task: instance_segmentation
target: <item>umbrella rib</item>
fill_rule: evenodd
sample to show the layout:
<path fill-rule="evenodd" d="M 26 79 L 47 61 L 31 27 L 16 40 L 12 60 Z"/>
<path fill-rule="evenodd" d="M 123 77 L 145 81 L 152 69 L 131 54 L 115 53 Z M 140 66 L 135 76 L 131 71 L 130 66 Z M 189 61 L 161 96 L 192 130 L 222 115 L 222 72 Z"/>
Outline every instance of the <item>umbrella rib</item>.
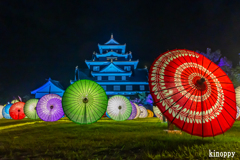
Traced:
<path fill-rule="evenodd" d="M 194 68 L 194 64 L 193 67 L 192 67 L 194 71 L 193 70 L 193 74 L 194 72 L 198 73 L 195 67 Z M 189 60 L 190 58 L 192 65 L 193 63 L 191 56 L 189 56 Z M 190 53 L 186 50 L 188 54 Z M 195 55 L 195 57 L 196 57 L 196 56 Z"/>
<path fill-rule="evenodd" d="M 226 84 L 231 84 L 233 83 L 227 82 L 218 82 L 217 83 Z M 216 83 L 216 82 L 208 82 L 211 83 Z"/>
<path fill-rule="evenodd" d="M 159 102 L 164 100 L 170 97 L 180 93 L 185 90 L 186 90 L 191 87 L 191 86 L 186 89 L 184 89 L 172 95 L 160 100 L 161 101 L 159 101 L 155 103 L 159 103 Z M 170 108 L 174 106 L 172 104 L 168 109 L 163 112 L 164 113 L 170 109 Z M 180 100 L 184 95 L 179 99 Z M 174 104 L 176 103 L 175 101 Z M 192 90 L 192 89 L 191 88 L 191 90 Z"/>
<path fill-rule="evenodd" d="M 213 80 L 221 77 L 228 76 L 226 74 L 215 78 L 209 79 L 207 80 Z"/>
<path fill-rule="evenodd" d="M 223 95 L 232 101 L 232 102 L 236 103 L 237 102 L 233 100 L 227 96 L 223 93 L 219 92 L 214 88 L 211 89 L 215 90 L 218 94 L 219 93 Z M 223 90 L 225 90 L 224 88 Z M 214 94 L 216 94 L 215 92 Z"/>
<path fill-rule="evenodd" d="M 207 116 L 208 115 L 209 119 L 211 126 L 213 136 L 214 138 L 214 133 L 212 124 L 210 115 L 209 114 L 207 114 L 207 113 L 206 111 Z M 208 106 L 206 101 L 205 100 L 205 104 L 207 108 L 208 111 Z M 206 95 L 203 96 L 210 102 L 206 96 Z"/>
<path fill-rule="evenodd" d="M 187 68 L 189 67 L 186 67 L 185 63 L 184 63 L 170 51 L 169 51 L 179 62 L 180 60 L 180 63 L 184 65 L 187 70 L 186 72 L 189 74 L 191 73 L 190 69 Z M 177 52 L 181 54 L 178 49 Z M 179 64 L 177 64 L 173 61 L 171 62 L 173 62 L 177 65 Z M 180 66 L 183 70 L 185 69 Z M 183 58 L 185 57 L 183 56 L 182 56 Z M 190 73 L 188 71 L 189 69 Z M 184 60 L 187 62 L 185 59 Z"/>
<path fill-rule="evenodd" d="M 224 88 L 219 88 L 223 90 L 226 90 L 227 91 L 235 94 L 235 92 Z M 215 86 L 211 86 L 214 87 L 218 88 L 220 87 Z"/>
<path fill-rule="evenodd" d="M 212 62 L 211 60 L 203 76 L 205 76 L 205 75 L 209 68 L 212 63 Z"/>
<path fill-rule="evenodd" d="M 184 64 L 188 63 L 187 64 L 190 69 L 189 68 L 190 73 L 194 73 L 194 72 L 191 66 L 190 67 L 188 60 L 187 62 L 184 56 L 181 57 L 185 60 L 186 63 Z M 188 53 L 188 55 L 190 58 L 189 54 L 190 55 L 188 51 L 184 50 Z M 178 51 L 180 54 L 179 50 Z M 191 68 L 191 72 L 190 70 Z M 186 66 L 186 68 L 187 68 L 187 67 Z"/>
<path fill-rule="evenodd" d="M 162 91 L 171 89 L 176 88 L 183 86 L 188 86 L 188 84 L 186 85 L 182 85 L 169 88 L 156 91 L 152 92 L 149 93 L 152 93 L 161 92 Z"/>
<path fill-rule="evenodd" d="M 223 108 L 227 111 L 227 112 L 234 120 L 236 119 L 232 117 L 232 115 L 228 112 L 229 111 L 225 109 L 226 108 L 225 107 L 221 107 Z M 237 111 L 233 108 L 232 108 L 233 107 L 226 102 L 225 100 L 224 102 L 234 110 Z M 214 97 L 220 106 L 221 106 L 221 105 L 217 98 L 215 97 Z M 216 93 L 212 93 L 215 94 L 216 96 Z M 229 124 L 229 126 L 230 126 L 230 125 Z"/>
<path fill-rule="evenodd" d="M 193 94 L 191 94 L 189 98 L 187 100 L 182 107 L 175 116 L 171 122 L 172 124 L 173 122 L 177 116 L 182 110 L 190 98 Z M 190 93 L 190 92 L 193 88 L 185 94 L 179 99 L 175 102 L 174 102 L 175 103 L 173 104 L 169 107 L 173 107 L 171 106 L 175 105 L 175 104 L 176 103 L 183 98 L 186 94 Z M 194 89 L 194 93 L 195 91 L 197 89 Z M 164 113 L 165 113 L 165 112 L 164 111 Z"/>
<path fill-rule="evenodd" d="M 184 123 L 181 129 L 182 131 L 184 127 L 187 119 L 190 112 L 191 111 L 189 111 L 187 115 L 185 118 Z M 189 110 L 190 110 L 191 110 L 194 100 L 196 96 L 194 93 L 194 98 L 193 99 Z M 194 89 L 194 91 L 195 93 L 196 89 Z"/>
<path fill-rule="evenodd" d="M 150 73 L 152 74 L 161 75 L 161 76 L 174 77 L 172 75 L 160 74 L 154 73 Z M 184 78 L 175 77 L 176 79 L 180 79 L 189 80 Z M 179 73 L 178 75 L 180 75 Z"/>
<path fill-rule="evenodd" d="M 196 72 L 200 74 L 199 64 L 198 63 L 196 55 L 195 58 L 197 66 L 198 72 Z M 194 52 L 195 54 L 195 51 Z"/>
<path fill-rule="evenodd" d="M 217 70 L 221 67 L 216 66 L 219 68 L 217 68 L 206 77 L 204 78 L 207 78 Z"/>
<path fill-rule="evenodd" d="M 192 131 L 191 135 L 193 135 L 194 124 L 195 124 L 196 115 L 195 113 L 194 118 L 194 119 Z M 195 112 L 196 113 L 197 109 L 197 104 L 199 103 L 196 103 L 196 107 Z M 197 95 L 200 95 L 198 93 L 197 91 Z"/>
<path fill-rule="evenodd" d="M 229 126 L 231 127 L 231 126 L 228 122 L 224 115 L 222 113 L 222 115 Z M 231 115 L 232 114 L 229 114 L 229 112 L 224 108 L 226 107 L 223 107 L 227 112 L 231 117 L 235 120 Z M 217 101 L 220 106 L 221 105 L 219 101 L 218 101 L 219 100 L 214 97 L 216 99 L 216 103 Z M 218 108 L 219 110 L 219 107 Z"/>
<path fill-rule="evenodd" d="M 164 70 L 172 73 L 175 74 L 181 75 L 181 74 L 179 74 L 175 72 L 165 69 Z M 184 73 L 183 73 L 184 75 L 183 75 L 182 75 L 183 77 L 188 77 L 188 75 Z M 162 69 L 162 67 L 154 66 L 161 69 Z M 177 70 L 177 69 L 169 65 L 167 66 L 169 66 Z M 185 75 L 186 75 L 187 76 L 184 76 Z"/>
<path fill-rule="evenodd" d="M 223 134 L 224 134 L 224 133 L 219 121 L 214 109 L 213 108 L 214 115 L 216 118 L 220 127 Z M 211 95 L 210 97 L 211 99 L 214 104 L 214 101 Z M 209 103 L 210 101 L 211 106 L 213 106 L 210 100 L 208 98 Z"/>

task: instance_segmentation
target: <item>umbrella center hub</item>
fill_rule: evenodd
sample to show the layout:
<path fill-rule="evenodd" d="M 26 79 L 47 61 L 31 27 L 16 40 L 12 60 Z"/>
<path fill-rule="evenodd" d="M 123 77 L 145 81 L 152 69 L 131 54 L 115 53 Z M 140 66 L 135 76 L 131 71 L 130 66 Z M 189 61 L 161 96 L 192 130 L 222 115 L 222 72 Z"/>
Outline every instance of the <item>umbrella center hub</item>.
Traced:
<path fill-rule="evenodd" d="M 88 98 L 85 97 L 83 100 L 83 103 L 88 103 Z"/>
<path fill-rule="evenodd" d="M 53 105 L 52 106 L 51 104 L 50 109 L 53 109 Z"/>
<path fill-rule="evenodd" d="M 20 109 L 18 109 L 18 112 L 20 112 Z"/>
<path fill-rule="evenodd" d="M 197 89 L 200 90 L 205 90 L 206 88 L 206 84 L 205 80 L 206 82 L 205 78 L 201 78 L 197 80 L 195 84 Z"/>
<path fill-rule="evenodd" d="M 121 110 L 122 108 L 122 106 L 119 106 L 118 109 Z"/>

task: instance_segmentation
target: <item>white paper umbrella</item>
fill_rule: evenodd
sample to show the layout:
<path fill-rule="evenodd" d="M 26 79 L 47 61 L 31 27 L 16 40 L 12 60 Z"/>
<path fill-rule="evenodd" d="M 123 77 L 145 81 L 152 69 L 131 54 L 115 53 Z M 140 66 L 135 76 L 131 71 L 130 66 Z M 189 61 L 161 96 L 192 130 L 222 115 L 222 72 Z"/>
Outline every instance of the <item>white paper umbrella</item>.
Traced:
<path fill-rule="evenodd" d="M 139 117 L 139 116 L 141 112 L 139 107 L 135 102 L 134 105 L 135 105 L 137 109 L 137 113 L 135 118 L 134 119 L 140 118 Z"/>
<path fill-rule="evenodd" d="M 237 106 L 240 106 L 240 86 L 235 89 L 236 96 L 236 100 Z"/>
<path fill-rule="evenodd" d="M 141 112 L 139 116 L 139 118 L 146 118 L 148 115 L 147 109 L 145 107 L 141 106 L 139 106 Z"/>
<path fill-rule="evenodd" d="M 4 118 L 3 117 L 2 111 L 4 107 L 3 105 L 0 105 L 0 119 Z"/>
<path fill-rule="evenodd" d="M 130 117 L 132 110 L 132 106 L 129 100 L 125 97 L 120 95 L 116 95 L 116 96 L 111 97 L 108 102 L 107 112 L 110 117 L 114 120 L 118 121 L 122 121 L 126 120 Z"/>

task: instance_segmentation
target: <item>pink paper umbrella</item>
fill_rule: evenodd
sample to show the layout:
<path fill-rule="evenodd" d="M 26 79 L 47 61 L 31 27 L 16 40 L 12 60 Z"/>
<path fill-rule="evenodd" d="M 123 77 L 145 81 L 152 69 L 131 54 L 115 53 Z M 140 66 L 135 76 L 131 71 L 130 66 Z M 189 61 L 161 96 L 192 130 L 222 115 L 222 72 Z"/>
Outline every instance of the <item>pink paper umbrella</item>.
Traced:
<path fill-rule="evenodd" d="M 53 94 L 47 94 L 41 98 L 37 104 L 36 110 L 37 110 L 38 117 L 44 121 L 56 121 L 60 119 L 64 116 L 64 112 L 62 106 L 62 99 L 59 95 Z"/>

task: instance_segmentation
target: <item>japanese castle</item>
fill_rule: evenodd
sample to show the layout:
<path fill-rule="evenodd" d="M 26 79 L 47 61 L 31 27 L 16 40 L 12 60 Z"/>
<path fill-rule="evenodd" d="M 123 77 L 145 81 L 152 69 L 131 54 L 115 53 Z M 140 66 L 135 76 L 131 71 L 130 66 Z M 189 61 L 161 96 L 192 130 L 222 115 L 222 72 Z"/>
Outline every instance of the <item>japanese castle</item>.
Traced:
<path fill-rule="evenodd" d="M 112 34 L 109 41 L 102 45 L 98 44 L 99 53 L 93 52 L 92 59 L 90 60 L 85 60 L 86 66 L 87 64 L 87 69 L 80 69 L 76 66 L 75 72 L 75 76 L 74 80 L 70 80 L 71 84 L 78 80 L 85 79 L 96 81 L 100 85 L 101 85 L 106 92 L 109 98 L 114 95 L 123 95 L 129 98 L 137 93 L 145 92 L 149 93 L 148 77 L 148 71 L 146 67 L 142 69 L 136 67 L 138 66 L 139 60 L 133 60 L 132 52 L 126 52 L 126 44 L 123 45 L 118 43 L 113 37 Z"/>

